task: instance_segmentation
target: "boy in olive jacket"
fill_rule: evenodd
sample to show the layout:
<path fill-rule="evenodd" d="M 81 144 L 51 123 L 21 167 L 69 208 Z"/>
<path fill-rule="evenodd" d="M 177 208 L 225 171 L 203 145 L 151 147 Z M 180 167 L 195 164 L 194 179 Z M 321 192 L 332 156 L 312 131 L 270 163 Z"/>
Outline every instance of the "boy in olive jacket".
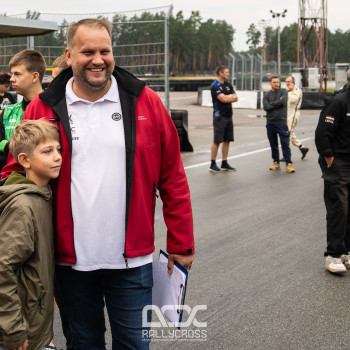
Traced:
<path fill-rule="evenodd" d="M 53 337 L 53 295 L 54 261 L 53 230 L 51 202 L 51 190 L 48 184 L 50 180 L 58 177 L 62 162 L 58 131 L 53 124 L 43 120 L 31 121 L 26 120 L 16 128 L 10 143 L 10 149 L 16 160 L 24 169 L 26 173 L 14 172 L 0 183 L 0 349 L 32 350 L 45 349 Z"/>

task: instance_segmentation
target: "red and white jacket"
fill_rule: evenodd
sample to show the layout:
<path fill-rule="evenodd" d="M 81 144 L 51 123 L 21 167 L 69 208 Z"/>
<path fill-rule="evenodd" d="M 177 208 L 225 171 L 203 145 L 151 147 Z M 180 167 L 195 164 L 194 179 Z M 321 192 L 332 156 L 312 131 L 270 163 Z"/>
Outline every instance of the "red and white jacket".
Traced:
<path fill-rule="evenodd" d="M 150 89 L 141 81 L 125 70 L 116 66 L 113 74 L 117 81 L 122 109 L 125 137 L 126 159 L 126 214 L 125 221 L 126 233 L 124 257 L 128 258 L 151 254 L 154 250 L 154 214 L 157 188 L 163 203 L 163 213 L 167 229 L 167 252 L 185 255 L 194 254 L 193 220 L 189 189 L 180 154 L 178 135 L 170 116 L 156 93 Z M 72 137 L 66 103 L 65 92 L 66 84 L 73 74 L 70 67 L 59 74 L 44 92 L 34 98 L 26 109 L 23 119 L 35 119 L 46 118 L 58 126 L 62 148 L 62 165 L 59 178 L 51 183 L 53 189 L 56 235 L 56 261 L 74 264 L 76 260 L 74 245 L 74 223 L 72 218 L 70 184 L 71 180 L 71 161 Z M 7 165 L 3 168 L 2 177 L 8 176 L 12 171 L 20 169 L 10 153 Z M 99 177 L 99 169 L 94 169 L 93 164 L 91 170 Z M 116 198 L 116 210 L 118 210 L 118 198 Z M 105 152 L 101 148 L 101 158 Z M 98 147 L 98 139 L 95 146 Z"/>

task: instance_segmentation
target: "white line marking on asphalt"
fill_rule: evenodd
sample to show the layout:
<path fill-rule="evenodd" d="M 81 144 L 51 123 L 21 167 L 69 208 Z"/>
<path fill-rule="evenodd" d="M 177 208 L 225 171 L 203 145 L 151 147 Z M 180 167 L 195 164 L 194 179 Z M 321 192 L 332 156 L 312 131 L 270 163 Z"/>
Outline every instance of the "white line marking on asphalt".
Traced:
<path fill-rule="evenodd" d="M 256 154 L 270 150 L 272 149 L 270 147 L 266 147 L 266 148 L 259 149 L 254 151 L 244 153 L 233 156 L 228 157 L 228 160 L 232 159 L 236 159 L 239 158 Z M 199 167 L 203 166 L 207 166 L 211 164 L 210 160 L 209 162 L 198 163 L 198 164 L 188 166 L 184 167 L 185 170 Z M 306 138 L 299 141 L 303 141 L 302 142 L 314 139 L 315 138 Z M 219 162 L 223 159 L 217 159 L 218 163 Z"/>

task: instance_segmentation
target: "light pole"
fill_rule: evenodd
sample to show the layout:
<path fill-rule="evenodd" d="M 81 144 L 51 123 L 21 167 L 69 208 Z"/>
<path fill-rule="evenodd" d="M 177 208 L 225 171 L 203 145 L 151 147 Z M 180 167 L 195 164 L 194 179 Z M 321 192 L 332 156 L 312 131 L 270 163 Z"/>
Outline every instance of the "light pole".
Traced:
<path fill-rule="evenodd" d="M 280 13 L 275 12 L 271 10 L 270 11 L 272 15 L 272 18 L 277 18 L 277 26 L 278 44 L 278 75 L 280 78 L 281 72 L 281 62 L 280 45 L 280 21 L 279 23 L 280 16 L 285 17 L 285 15 L 287 11 L 287 9 Z"/>

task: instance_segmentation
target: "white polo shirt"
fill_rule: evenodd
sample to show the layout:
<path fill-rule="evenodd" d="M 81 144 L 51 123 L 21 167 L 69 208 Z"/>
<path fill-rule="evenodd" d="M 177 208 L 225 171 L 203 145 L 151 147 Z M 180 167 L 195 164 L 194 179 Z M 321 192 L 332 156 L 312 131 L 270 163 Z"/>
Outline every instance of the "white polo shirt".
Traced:
<path fill-rule="evenodd" d="M 127 267 L 123 256 L 125 244 L 126 162 L 124 128 L 118 88 L 116 79 L 112 76 L 112 82 L 109 91 L 101 98 L 94 102 L 84 100 L 76 96 L 72 89 L 73 77 L 68 81 L 66 88 L 66 99 L 72 136 L 71 183 L 71 200 L 74 230 L 74 242 L 77 261 L 73 268 L 82 271 L 90 271 L 100 269 L 123 269 Z M 152 254 L 145 256 L 128 259 L 128 266 L 132 268 L 152 262 Z"/>

